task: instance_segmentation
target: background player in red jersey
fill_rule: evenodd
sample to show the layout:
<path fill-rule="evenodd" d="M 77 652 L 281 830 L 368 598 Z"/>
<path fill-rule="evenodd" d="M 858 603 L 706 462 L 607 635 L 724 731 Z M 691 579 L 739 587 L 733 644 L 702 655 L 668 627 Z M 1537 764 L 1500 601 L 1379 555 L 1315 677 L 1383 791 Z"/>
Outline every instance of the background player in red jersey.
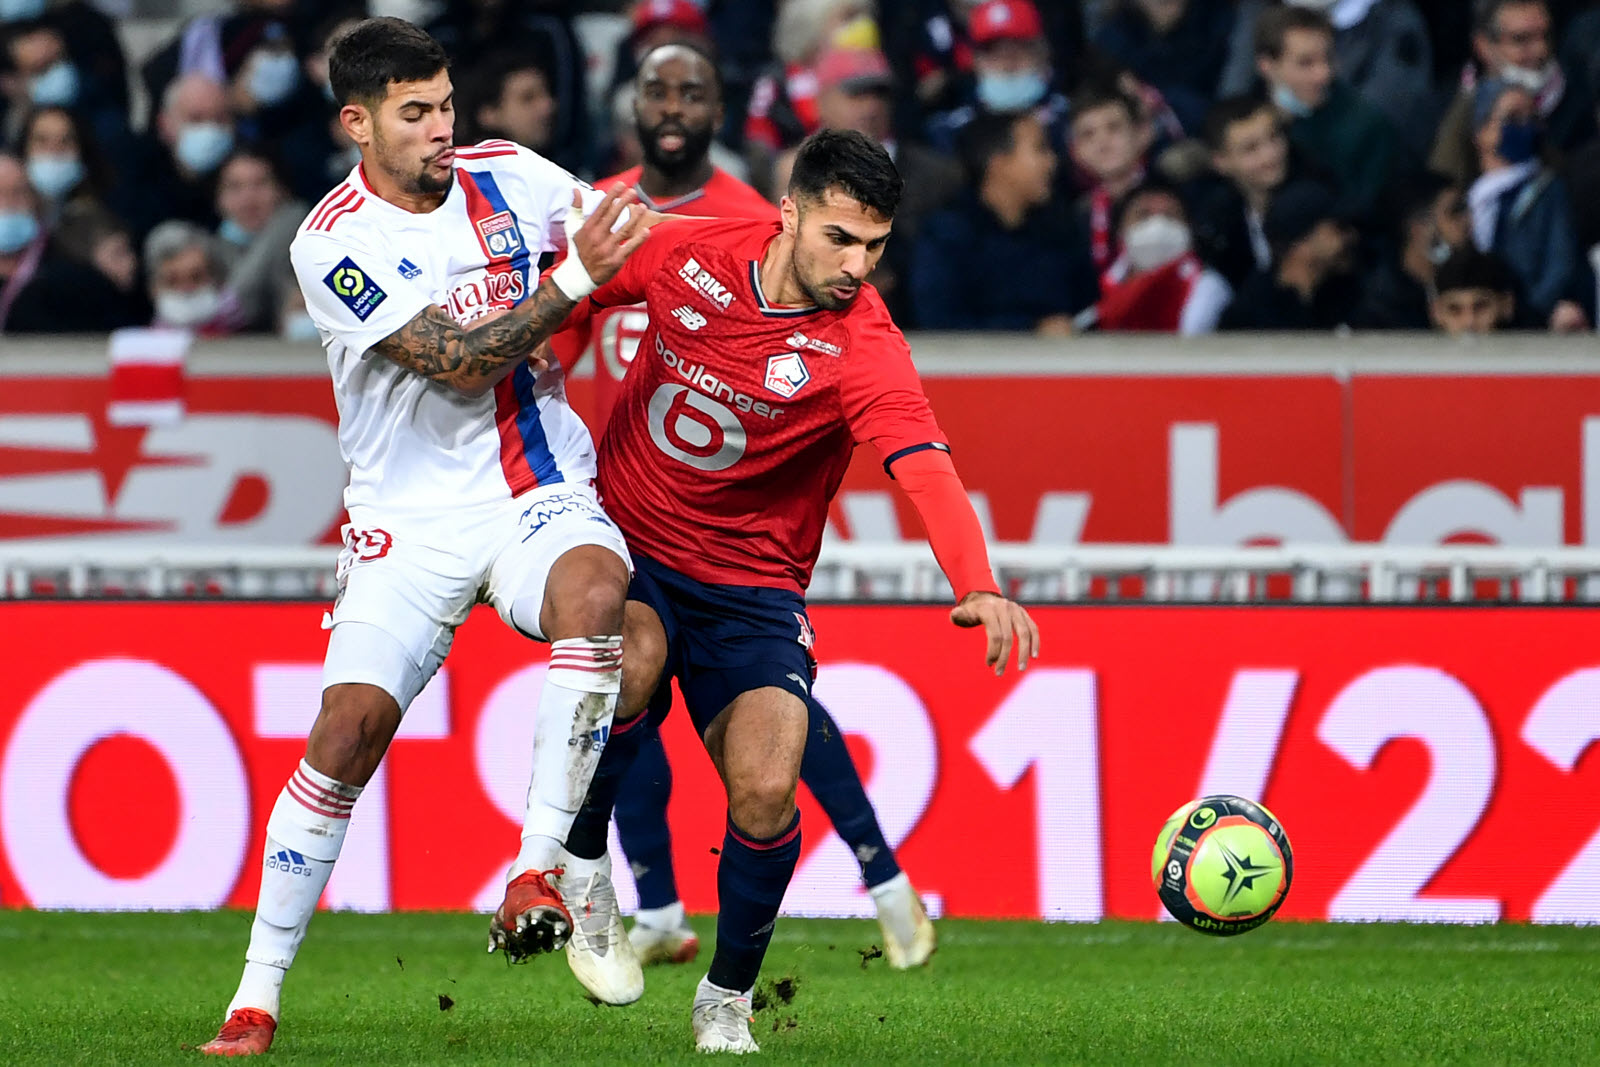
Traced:
<path fill-rule="evenodd" d="M 747 185 L 713 165 L 708 155 L 713 134 L 723 123 L 721 78 L 712 58 L 692 46 L 667 43 L 644 54 L 636 81 L 634 115 L 645 162 L 599 183 L 609 190 L 619 182 L 635 190 L 641 202 L 655 210 L 697 216 L 777 220 L 778 210 Z M 883 833 L 837 722 L 819 702 L 808 697 L 809 731 L 800 776 L 856 859 L 877 911 L 889 965 L 902 969 L 923 965 L 936 947 L 935 930 Z M 639 909 L 628 938 L 641 962 L 687 962 L 698 953 L 698 940 L 678 896 L 666 811 L 672 788 L 672 773 L 658 729 L 642 727 L 638 753 L 619 793 L 615 813 L 620 842 L 638 887 Z M 598 310 L 591 329 L 571 329 L 557 335 L 552 344 L 568 366 L 582 356 L 585 340 L 596 359 L 596 403 L 590 423 L 598 438 L 650 319 L 645 305 Z M 628 1003 L 643 994 L 642 972 L 624 962 L 624 945 L 613 956 L 609 942 L 615 932 L 597 916 L 578 917 L 567 957 L 591 993 L 609 1003 Z M 597 973 L 586 966 L 603 954 L 613 966 Z"/>
<path fill-rule="evenodd" d="M 609 873 L 605 834 L 615 795 L 641 731 L 627 727 L 648 705 L 659 711 L 671 692 L 657 683 L 673 676 L 727 791 L 730 808 L 718 872 L 718 941 L 708 974 L 696 992 L 691 1017 L 698 1049 L 752 1052 L 749 999 L 801 848 L 795 791 L 807 735 L 811 632 L 803 595 L 820 547 L 827 509 L 857 443 L 870 443 L 916 506 L 957 600 L 951 621 L 987 631 L 986 662 L 1000 674 L 1015 647 L 1019 670 L 1038 652 L 1038 630 L 1024 609 L 997 593 L 981 531 L 910 360 L 909 347 L 866 278 L 882 255 L 903 184 L 884 148 L 857 132 L 824 130 L 806 140 L 798 154 L 779 222 L 685 219 L 666 221 L 626 268 L 588 300 L 587 308 L 647 302 L 650 322 L 600 448 L 599 480 L 608 511 L 627 535 L 636 566 L 625 637 L 624 689 L 612 734 L 568 842 L 568 876 Z"/>

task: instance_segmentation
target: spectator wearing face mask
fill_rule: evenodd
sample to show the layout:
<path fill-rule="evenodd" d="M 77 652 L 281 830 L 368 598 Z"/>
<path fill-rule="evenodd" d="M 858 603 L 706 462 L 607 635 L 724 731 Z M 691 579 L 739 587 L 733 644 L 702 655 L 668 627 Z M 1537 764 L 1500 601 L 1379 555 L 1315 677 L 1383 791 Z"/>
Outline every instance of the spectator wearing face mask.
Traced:
<path fill-rule="evenodd" d="M 927 127 L 929 142 L 942 151 L 956 152 L 962 129 L 979 117 L 1031 113 L 1043 127 L 1053 152 L 1065 156 L 1069 148 L 1068 99 L 1053 88 L 1055 73 L 1050 46 L 1039 11 L 1030 0 L 986 0 L 973 8 L 968 21 L 968 34 L 972 44 L 973 98 L 968 104 L 932 118 Z"/>
<path fill-rule="evenodd" d="M 146 142 L 144 174 L 141 181 L 138 214 L 129 219 L 141 233 L 168 219 L 181 219 L 209 228 L 215 226 L 214 187 L 217 169 L 235 146 L 236 132 L 224 85 L 200 73 L 181 76 L 170 84 Z"/>
<path fill-rule="evenodd" d="M 160 224 L 151 231 L 144 243 L 144 266 L 154 310 L 153 326 L 188 329 L 204 336 L 217 336 L 234 332 L 239 324 L 236 303 L 223 287 L 226 269 L 217 239 L 196 224 L 179 220 L 172 220 Z"/>
<path fill-rule="evenodd" d="M 915 107 L 904 116 L 908 120 L 923 115 L 948 111 L 968 103 L 972 97 L 974 45 L 969 30 L 972 14 L 985 0 L 910 0 L 915 13 L 910 20 L 891 21 L 887 28 L 890 54 L 910 54 Z M 1038 9 L 1049 53 L 1062 69 L 1076 69 L 1085 51 L 1086 6 L 1082 0 L 1057 0 Z M 1091 11 L 1099 0 L 1088 0 Z M 901 37 L 896 31 L 907 30 Z"/>
<path fill-rule="evenodd" d="M 1394 129 L 1383 116 L 1336 79 L 1333 58 L 1334 27 L 1323 12 L 1288 5 L 1268 10 L 1258 20 L 1256 38 L 1257 67 L 1271 99 L 1285 119 L 1291 143 L 1305 156 L 1327 167 L 1347 208 L 1360 218 L 1369 216 L 1398 167 L 1400 148 Z"/>
<path fill-rule="evenodd" d="M 1462 190 L 1442 176 L 1424 172 L 1392 191 L 1389 198 L 1395 206 L 1394 249 L 1366 277 L 1362 301 L 1352 316 L 1351 325 L 1358 329 L 1423 331 L 1431 328 L 1430 303 L 1438 267 L 1456 251 L 1470 244 L 1469 218 Z"/>
<path fill-rule="evenodd" d="M 1478 162 L 1474 120 L 1477 84 L 1484 80 L 1500 80 L 1531 93 L 1549 145 L 1562 151 L 1574 150 L 1597 135 L 1593 93 L 1582 68 L 1569 70 L 1554 56 L 1551 13 L 1545 0 L 1475 0 L 1472 45 L 1477 64 L 1463 71 L 1462 86 L 1441 123 L 1429 161 L 1430 168 L 1464 183 L 1471 181 Z"/>
<path fill-rule="evenodd" d="M 1193 336 L 1214 333 L 1233 293 L 1220 274 L 1206 267 L 1194 252 L 1185 207 L 1176 189 L 1160 179 L 1150 179 L 1130 191 L 1119 207 L 1116 226 L 1120 255 L 1101 277 L 1101 297 L 1093 308 L 1077 317 L 1076 327 L 1118 332 L 1151 332 Z"/>
<path fill-rule="evenodd" d="M 8 0 L 0 6 L 0 43 L 5 54 L 0 69 L 10 66 L 10 74 L 0 74 L 0 130 L 13 134 L 22 117 L 33 109 L 49 106 L 70 108 L 93 131 L 94 137 L 116 155 L 129 148 L 128 103 L 125 60 L 112 23 L 105 15 L 80 0 L 49 7 L 40 0 Z"/>
<path fill-rule="evenodd" d="M 1091 259 L 1097 273 L 1109 268 L 1116 254 L 1113 216 L 1123 196 L 1145 178 L 1146 158 L 1152 135 L 1138 102 L 1116 89 L 1090 85 L 1072 99 L 1070 114 L 1070 158 L 1090 186 L 1077 206 L 1080 228 L 1089 234 Z"/>
<path fill-rule="evenodd" d="M 1563 180 L 1540 158 L 1542 130 L 1535 96 L 1526 89 L 1493 78 L 1479 85 L 1475 93 L 1473 125 L 1479 175 L 1468 190 L 1473 243 L 1479 251 L 1496 253 L 1511 267 L 1529 312 L 1561 332 L 1584 329 L 1588 318 L 1573 297 L 1587 297 L 1592 290 L 1581 280 L 1585 272 L 1575 238 L 1568 194 Z"/>
<path fill-rule="evenodd" d="M 1491 253 L 1484 253 L 1469 245 L 1452 253 L 1438 268 L 1434 293 L 1429 303 L 1430 326 L 1453 337 L 1480 336 L 1515 326 L 1517 307 L 1514 278 L 1505 263 Z"/>
<path fill-rule="evenodd" d="M 337 7 L 314 28 L 310 40 L 315 43 L 301 64 L 307 92 L 304 108 L 305 123 L 281 140 L 280 156 L 286 168 L 291 189 L 296 197 L 313 204 L 343 179 L 360 160 L 359 152 L 340 122 L 329 79 L 327 59 L 329 42 L 362 20 L 361 8 Z"/>
<path fill-rule="evenodd" d="M 13 315 L 21 295 L 38 273 L 44 258 L 47 238 L 39 217 L 38 198 L 29 185 L 23 165 L 16 157 L 0 152 L 0 332 L 28 332 L 37 327 L 37 320 L 30 317 L 30 306 L 23 306 L 20 314 Z"/>
<path fill-rule="evenodd" d="M 1334 30 L 1334 65 L 1340 79 L 1368 105 L 1384 115 L 1408 146 L 1430 144 L 1444 105 L 1435 89 L 1433 79 L 1433 51 L 1427 23 L 1413 0 L 1283 0 L 1287 4 L 1327 14 Z"/>
<path fill-rule="evenodd" d="M 963 158 L 969 174 L 969 191 L 927 219 L 913 251 L 910 282 L 911 301 L 918 325 L 924 329 L 1029 330 L 1062 335 L 1071 331 L 1071 317 L 1094 301 L 1097 292 L 1084 241 L 1052 194 L 1057 159 L 1036 116 L 1023 112 L 976 117 L 963 132 Z"/>
<path fill-rule="evenodd" d="M 85 202 L 102 203 L 110 183 L 108 173 L 90 137 L 70 110 L 57 106 L 34 109 L 24 121 L 18 142 L 30 184 L 39 196 L 47 226 L 53 227 L 68 204 Z"/>
<path fill-rule="evenodd" d="M 1329 330 L 1346 323 L 1360 293 L 1349 276 L 1354 238 L 1332 192 L 1315 182 L 1301 181 L 1288 184 L 1274 194 L 1265 218 L 1265 232 L 1274 256 L 1270 269 L 1254 274 L 1240 289 L 1220 322 L 1221 329 L 1266 331 Z"/>
<path fill-rule="evenodd" d="M 1186 130 L 1199 130 L 1211 101 L 1216 97 L 1235 17 L 1233 6 L 1204 0 L 1119 0 L 1093 39 L 1100 48 L 1131 70 L 1141 81 L 1158 89 Z"/>
<path fill-rule="evenodd" d="M 229 264 L 225 287 L 237 300 L 239 322 L 245 330 L 274 330 L 279 299 L 277 289 L 289 260 L 289 246 L 308 209 L 304 202 L 292 200 L 275 159 L 261 149 L 248 147 L 235 150 L 218 170 L 216 209 L 221 220 L 217 232 L 224 260 Z"/>

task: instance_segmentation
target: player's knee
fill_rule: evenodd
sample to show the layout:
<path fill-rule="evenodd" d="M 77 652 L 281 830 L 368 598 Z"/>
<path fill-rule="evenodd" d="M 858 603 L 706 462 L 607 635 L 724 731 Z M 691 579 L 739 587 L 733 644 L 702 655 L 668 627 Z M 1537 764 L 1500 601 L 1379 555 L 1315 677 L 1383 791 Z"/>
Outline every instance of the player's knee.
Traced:
<path fill-rule="evenodd" d="M 375 771 L 399 723 L 400 709 L 392 696 L 377 686 L 361 683 L 333 685 L 324 690 L 321 710 L 308 739 L 307 760 L 313 768 L 337 780 L 351 785 L 364 786 Z"/>
<path fill-rule="evenodd" d="M 540 614 L 542 631 L 551 640 L 622 633 L 629 576 L 626 564 L 611 550 L 595 546 L 583 546 L 565 553 L 552 568 Z"/>
<path fill-rule="evenodd" d="M 622 688 L 615 715 L 616 721 L 626 722 L 645 712 L 665 669 L 667 650 L 665 633 L 652 612 L 635 602 L 629 602 L 624 627 Z"/>
<path fill-rule="evenodd" d="M 769 838 L 781 833 L 791 821 L 795 805 L 796 782 L 784 774 L 766 770 L 734 778 L 728 782 L 729 811 L 734 824 L 747 834 L 761 838 Z"/>

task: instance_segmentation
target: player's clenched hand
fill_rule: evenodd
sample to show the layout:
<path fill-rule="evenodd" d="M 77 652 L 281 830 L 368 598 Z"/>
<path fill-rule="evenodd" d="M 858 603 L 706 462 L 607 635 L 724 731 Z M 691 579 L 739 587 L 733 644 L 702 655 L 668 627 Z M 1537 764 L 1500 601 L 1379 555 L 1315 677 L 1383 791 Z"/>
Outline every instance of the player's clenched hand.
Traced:
<path fill-rule="evenodd" d="M 955 625 L 966 628 L 984 627 L 987 635 L 986 665 L 993 667 L 997 676 L 1003 674 L 1014 644 L 1016 648 L 1018 670 L 1024 670 L 1030 660 L 1037 657 L 1040 644 L 1039 630 L 1027 612 L 1018 604 L 992 592 L 971 592 L 951 612 L 950 618 Z"/>
<path fill-rule="evenodd" d="M 571 235 L 571 251 L 576 254 L 596 286 L 603 284 L 618 273 L 626 261 L 648 236 L 653 213 L 637 207 L 637 193 L 618 183 L 605 192 L 598 206 Z M 628 222 L 612 232 L 624 210 L 628 210 Z M 574 207 L 581 210 L 581 192 L 574 191 Z"/>

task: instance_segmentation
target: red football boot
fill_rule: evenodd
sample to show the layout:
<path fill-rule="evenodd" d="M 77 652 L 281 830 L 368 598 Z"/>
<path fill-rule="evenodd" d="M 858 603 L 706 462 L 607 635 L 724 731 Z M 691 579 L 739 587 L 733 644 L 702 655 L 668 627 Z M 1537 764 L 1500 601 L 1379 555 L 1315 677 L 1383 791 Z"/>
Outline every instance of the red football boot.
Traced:
<path fill-rule="evenodd" d="M 504 900 L 492 919 L 488 951 L 502 950 L 512 964 L 524 962 L 533 955 L 558 951 L 565 947 L 572 931 L 572 919 L 560 895 L 552 886 L 549 879 L 563 873 L 561 868 L 548 871 L 528 870 L 508 883 Z"/>
<path fill-rule="evenodd" d="M 253 1008 L 241 1008 L 232 1012 L 221 1028 L 217 1037 L 199 1048 L 200 1052 L 208 1055 L 237 1056 L 259 1055 L 267 1052 L 271 1045 L 277 1024 L 275 1019 L 265 1011 Z"/>

